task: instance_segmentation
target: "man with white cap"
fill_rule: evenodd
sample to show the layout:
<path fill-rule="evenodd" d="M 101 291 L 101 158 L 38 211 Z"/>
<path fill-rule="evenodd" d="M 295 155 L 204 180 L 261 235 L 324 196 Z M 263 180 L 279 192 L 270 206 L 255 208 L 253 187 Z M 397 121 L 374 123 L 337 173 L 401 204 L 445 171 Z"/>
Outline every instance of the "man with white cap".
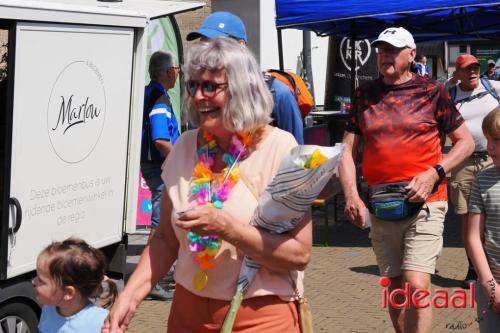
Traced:
<path fill-rule="evenodd" d="M 298 144 L 304 144 L 303 137 L 303 125 L 301 113 L 296 100 L 290 89 L 283 83 L 278 80 L 272 80 L 270 87 L 274 103 L 272 114 L 276 126 L 291 133 L 295 138 Z M 245 26 L 242 20 L 237 16 L 229 12 L 219 11 L 211 14 L 204 20 L 200 28 L 189 33 L 186 38 L 189 41 L 197 39 L 211 39 L 219 37 L 229 37 L 238 40 L 242 45 L 246 45 L 247 41 L 247 36 Z"/>
<path fill-rule="evenodd" d="M 389 313 L 396 332 L 431 332 L 432 316 L 429 293 L 431 276 L 435 271 L 436 260 L 442 249 L 444 221 L 447 208 L 446 174 L 473 151 L 473 142 L 470 134 L 444 86 L 436 82 L 412 73 L 410 68 L 416 54 L 416 47 L 412 34 L 403 28 L 395 27 L 384 30 L 372 44 L 376 49 L 380 77 L 359 87 L 355 94 L 355 104 L 351 111 L 352 117 L 346 129 L 343 141 L 346 149 L 340 167 L 340 176 L 346 202 L 345 213 L 354 225 L 364 228 L 371 219 L 370 236 L 380 272 L 389 291 L 409 285 L 411 296 L 416 289 L 420 289 L 416 300 L 411 297 L 409 308 L 401 309 L 388 304 Z M 369 187 L 369 198 L 366 206 L 356 188 L 356 170 L 352 152 L 356 151 L 360 139 L 364 139 L 362 174 Z M 450 152 L 443 157 L 441 149 L 441 134 L 446 134 L 454 144 Z M 403 303 L 396 296 L 396 303 Z"/>

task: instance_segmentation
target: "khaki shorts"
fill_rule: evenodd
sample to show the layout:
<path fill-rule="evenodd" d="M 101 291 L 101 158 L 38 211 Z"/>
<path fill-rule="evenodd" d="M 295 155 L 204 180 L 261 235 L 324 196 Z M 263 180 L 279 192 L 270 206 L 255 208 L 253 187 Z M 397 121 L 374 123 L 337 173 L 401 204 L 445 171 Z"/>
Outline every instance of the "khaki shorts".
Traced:
<path fill-rule="evenodd" d="M 425 204 L 418 214 L 406 220 L 398 221 L 389 221 L 381 220 L 370 214 L 372 224 L 370 234 L 371 241 L 380 271 L 381 276 L 394 277 L 401 276 L 403 270 L 408 271 L 414 271 L 434 274 L 437 259 L 441 253 L 443 244 L 443 237 L 444 221 L 448 205 L 446 201 L 438 201 Z"/>
<path fill-rule="evenodd" d="M 476 174 L 480 171 L 490 167 L 493 165 L 491 157 L 489 157 L 485 160 L 481 158 L 475 158 L 469 157 L 462 162 L 461 164 L 457 166 L 451 174 L 450 191 L 450 199 L 454 206 L 454 210 L 456 214 L 468 214 L 468 207 L 472 184 L 475 178 Z"/>

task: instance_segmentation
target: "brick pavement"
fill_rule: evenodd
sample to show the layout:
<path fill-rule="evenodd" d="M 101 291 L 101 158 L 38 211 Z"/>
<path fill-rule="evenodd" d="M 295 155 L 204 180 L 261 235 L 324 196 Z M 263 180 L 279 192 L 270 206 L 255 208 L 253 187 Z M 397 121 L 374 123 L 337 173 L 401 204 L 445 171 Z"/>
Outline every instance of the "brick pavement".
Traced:
<path fill-rule="evenodd" d="M 378 284 L 378 270 L 373 253 L 370 247 L 367 232 L 353 227 L 347 223 L 340 223 L 330 228 L 329 247 L 314 247 L 311 262 L 307 269 L 305 283 L 306 293 L 312 308 L 315 331 L 329 333 L 339 332 L 343 333 L 393 332 L 389 317 L 386 310 L 381 308 L 381 288 Z M 445 242 L 443 252 L 438 262 L 438 272 L 433 278 L 433 288 L 446 288 L 450 294 L 453 288 L 457 288 L 467 269 L 467 262 L 458 234 L 458 221 L 450 214 L 446 221 L 445 232 Z M 129 332 L 165 332 L 166 322 L 171 302 L 151 301 L 144 301 L 139 308 L 131 324 Z M 468 326 L 475 317 L 475 309 L 450 309 L 434 309 L 433 332 L 479 332 L 477 323 Z M 315 236 L 323 233 L 321 217 L 317 216 L 315 220 Z M 140 244 L 142 238 L 137 236 L 134 240 Z M 460 329 L 452 329 L 453 324 Z M 133 262 L 135 257 L 131 257 L 130 261 Z"/>

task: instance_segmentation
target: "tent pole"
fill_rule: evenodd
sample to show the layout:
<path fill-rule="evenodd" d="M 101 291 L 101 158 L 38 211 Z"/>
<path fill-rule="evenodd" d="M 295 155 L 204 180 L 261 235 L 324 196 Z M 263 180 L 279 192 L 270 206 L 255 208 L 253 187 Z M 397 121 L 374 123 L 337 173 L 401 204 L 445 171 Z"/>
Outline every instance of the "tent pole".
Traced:
<path fill-rule="evenodd" d="M 449 56 L 448 52 L 449 52 L 448 46 L 448 42 L 445 41 L 444 44 L 444 56 L 443 54 L 444 60 L 444 68 L 446 75 L 447 80 L 449 77 L 448 66 L 449 68 L 449 62 L 448 60 Z"/>
<path fill-rule="evenodd" d="M 355 20 L 351 20 L 351 33 L 350 37 L 351 51 L 351 59 L 350 66 L 351 72 L 350 70 L 351 78 L 351 92 L 350 96 L 351 100 L 351 107 L 354 105 L 352 105 L 354 98 L 354 94 L 356 87 L 356 51 L 355 24 Z"/>
<path fill-rule="evenodd" d="M 278 45 L 279 64 L 279 69 L 282 70 L 284 70 L 283 56 L 282 39 L 282 29 L 280 28 L 277 29 Z"/>
<path fill-rule="evenodd" d="M 312 68 L 312 59 L 311 52 L 312 54 L 311 41 L 311 32 L 304 30 L 303 33 L 303 39 L 302 62 L 302 71 L 305 70 L 306 78 L 305 76 L 306 81 L 309 85 L 309 89 L 312 95 L 314 101 L 314 86 Z"/>

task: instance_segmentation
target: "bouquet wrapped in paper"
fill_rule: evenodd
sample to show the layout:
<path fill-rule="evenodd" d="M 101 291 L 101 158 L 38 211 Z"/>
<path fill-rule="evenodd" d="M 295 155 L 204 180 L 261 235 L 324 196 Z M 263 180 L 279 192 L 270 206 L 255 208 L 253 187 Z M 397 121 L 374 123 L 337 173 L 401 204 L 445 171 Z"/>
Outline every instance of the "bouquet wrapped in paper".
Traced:
<path fill-rule="evenodd" d="M 302 145 L 294 148 L 282 161 L 277 173 L 260 198 L 258 206 L 255 211 L 250 224 L 276 234 L 284 233 L 295 228 L 329 180 L 333 177 L 336 172 L 342 156 L 344 147 L 341 143 L 333 147 L 327 147 L 308 145 Z M 245 255 L 239 276 L 235 295 L 232 300 L 230 309 L 221 332 L 231 332 L 236 314 L 243 298 L 260 266 L 249 257 Z"/>

